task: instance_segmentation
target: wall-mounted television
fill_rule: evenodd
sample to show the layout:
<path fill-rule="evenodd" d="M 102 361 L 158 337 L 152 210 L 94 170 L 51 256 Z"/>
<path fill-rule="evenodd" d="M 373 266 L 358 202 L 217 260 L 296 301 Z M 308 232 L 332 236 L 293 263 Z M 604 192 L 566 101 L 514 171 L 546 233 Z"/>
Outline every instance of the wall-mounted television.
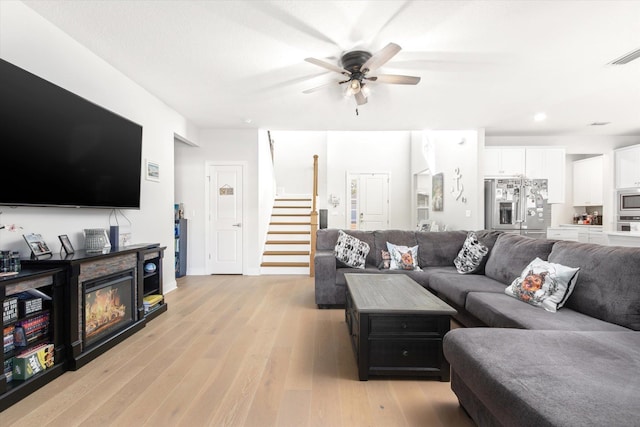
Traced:
<path fill-rule="evenodd" d="M 0 205 L 19 206 L 46 206 L 139 209 L 140 205 L 142 126 L 135 123 L 1 59 L 0 60 L 0 135 L 1 141 L 0 160 L 1 164 Z"/>

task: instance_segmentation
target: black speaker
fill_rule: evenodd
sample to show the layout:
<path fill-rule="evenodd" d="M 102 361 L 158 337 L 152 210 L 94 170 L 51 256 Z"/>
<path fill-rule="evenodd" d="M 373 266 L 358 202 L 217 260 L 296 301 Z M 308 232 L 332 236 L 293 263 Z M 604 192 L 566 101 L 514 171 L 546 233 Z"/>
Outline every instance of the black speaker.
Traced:
<path fill-rule="evenodd" d="M 328 214 L 328 210 L 326 209 L 319 209 L 319 228 L 321 229 L 325 229 L 327 228 Z"/>

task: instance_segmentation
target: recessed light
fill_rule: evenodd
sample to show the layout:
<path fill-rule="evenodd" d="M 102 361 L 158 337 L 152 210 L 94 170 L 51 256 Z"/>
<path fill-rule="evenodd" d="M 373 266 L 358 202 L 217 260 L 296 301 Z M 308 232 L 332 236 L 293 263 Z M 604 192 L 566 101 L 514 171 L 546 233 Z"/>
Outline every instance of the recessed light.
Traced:
<path fill-rule="evenodd" d="M 546 113 L 540 112 L 541 113 L 536 113 L 534 116 L 534 121 L 539 122 L 546 120 L 547 116 Z"/>

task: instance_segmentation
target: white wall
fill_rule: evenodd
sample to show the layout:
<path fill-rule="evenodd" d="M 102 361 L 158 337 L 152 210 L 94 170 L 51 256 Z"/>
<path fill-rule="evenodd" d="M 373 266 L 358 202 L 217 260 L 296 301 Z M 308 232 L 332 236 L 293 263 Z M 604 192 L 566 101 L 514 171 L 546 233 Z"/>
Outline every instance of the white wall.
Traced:
<path fill-rule="evenodd" d="M 259 207 L 260 200 L 259 193 L 259 135 L 257 130 L 210 129 L 201 131 L 199 139 L 199 146 L 189 146 L 185 144 L 176 144 L 175 157 L 176 171 L 180 176 L 176 186 L 176 201 L 185 204 L 185 218 L 189 220 L 187 274 L 191 275 L 206 274 L 207 240 L 208 223 L 206 219 L 207 207 L 206 163 L 230 164 L 237 163 L 246 165 L 244 188 L 243 254 L 243 273 L 248 275 L 259 274 L 259 267 L 261 250 L 260 243 L 261 239 L 257 237 L 260 229 L 260 213 L 265 211 Z"/>
<path fill-rule="evenodd" d="M 160 183 L 143 180 L 141 186 L 141 210 L 125 211 L 132 223 L 133 243 L 159 243 L 167 248 L 163 264 L 165 292 L 175 288 L 173 245 L 173 225 L 174 179 L 173 158 L 174 132 L 196 142 L 196 129 L 180 115 L 83 46 L 20 2 L 2 1 L 0 17 L 0 54 L 2 58 L 47 80 L 143 126 L 143 159 L 152 159 L 160 164 Z M 108 218 L 109 210 L 89 209 L 23 207 L 14 209 L 1 207 L 0 223 L 15 223 L 24 228 L 17 233 L 0 232 L 0 245 L 2 249 L 20 250 L 22 256 L 29 256 L 29 251 L 20 234 L 25 233 L 41 233 L 53 251 L 59 250 L 58 234 L 67 234 L 75 248 L 84 247 L 82 232 L 83 228 L 106 228 L 109 224 Z M 20 179 L 20 177 L 5 177 L 5 179 Z"/>
<path fill-rule="evenodd" d="M 271 135 L 274 142 L 275 164 L 275 176 L 278 189 L 285 190 L 283 194 L 296 195 L 311 195 L 313 182 L 313 155 L 319 156 L 319 184 L 325 182 L 320 176 L 325 177 L 321 170 L 326 170 L 327 131 L 271 131 Z M 325 200 L 324 196 L 318 202 Z"/>
<path fill-rule="evenodd" d="M 484 202 L 483 195 L 484 189 L 480 154 L 484 148 L 484 130 L 426 130 L 412 132 L 412 174 L 422 173 L 428 167 L 431 177 L 426 181 L 429 182 L 435 174 L 443 173 L 444 185 L 444 199 L 442 211 L 433 211 L 433 196 L 430 197 L 429 219 L 436 222 L 441 228 L 446 225 L 448 229 L 473 230 L 484 228 Z M 457 200 L 453 191 L 455 185 L 454 177 L 457 168 L 461 176 L 462 194 Z M 432 146 L 427 154 L 423 148 L 427 141 Z M 415 199 L 410 206 L 415 207 Z"/>
<path fill-rule="evenodd" d="M 327 133 L 327 194 L 336 194 L 340 199 L 340 205 L 336 207 L 329 206 L 328 217 L 328 228 L 347 228 L 347 208 L 346 204 L 348 197 L 346 186 L 346 177 L 348 173 L 389 173 L 390 177 L 389 194 L 389 229 L 413 229 L 411 222 L 411 199 L 410 148 L 411 133 L 407 131 L 401 131 L 341 132 L 333 131 Z"/>

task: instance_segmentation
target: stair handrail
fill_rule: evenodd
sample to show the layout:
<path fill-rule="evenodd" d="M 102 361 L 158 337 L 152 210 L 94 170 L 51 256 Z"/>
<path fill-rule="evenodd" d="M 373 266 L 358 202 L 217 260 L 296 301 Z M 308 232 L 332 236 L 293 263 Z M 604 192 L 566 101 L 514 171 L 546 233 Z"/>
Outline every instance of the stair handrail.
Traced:
<path fill-rule="evenodd" d="M 313 180 L 312 203 L 312 210 L 310 214 L 311 235 L 310 242 L 310 256 L 309 267 L 310 277 L 315 277 L 315 271 L 314 260 L 316 249 L 316 238 L 318 227 L 317 197 L 318 195 L 318 156 L 317 154 L 313 156 L 314 160 L 313 167 Z"/>

